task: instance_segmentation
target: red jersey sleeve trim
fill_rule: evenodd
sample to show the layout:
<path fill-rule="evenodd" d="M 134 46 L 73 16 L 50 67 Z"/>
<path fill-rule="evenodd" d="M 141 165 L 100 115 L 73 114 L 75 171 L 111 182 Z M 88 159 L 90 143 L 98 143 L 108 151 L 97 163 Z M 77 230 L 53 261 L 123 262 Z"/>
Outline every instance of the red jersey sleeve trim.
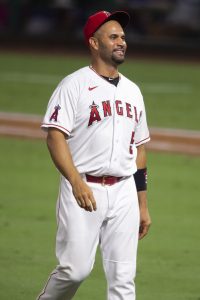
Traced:
<path fill-rule="evenodd" d="M 43 123 L 41 126 L 42 129 L 44 130 L 51 127 L 57 128 L 62 131 L 68 135 L 70 135 L 70 131 L 63 127 L 55 124 L 47 123 Z"/>
<path fill-rule="evenodd" d="M 150 142 L 150 136 L 140 141 L 135 143 L 136 146 L 138 146 L 142 144 L 147 143 L 149 140 Z"/>

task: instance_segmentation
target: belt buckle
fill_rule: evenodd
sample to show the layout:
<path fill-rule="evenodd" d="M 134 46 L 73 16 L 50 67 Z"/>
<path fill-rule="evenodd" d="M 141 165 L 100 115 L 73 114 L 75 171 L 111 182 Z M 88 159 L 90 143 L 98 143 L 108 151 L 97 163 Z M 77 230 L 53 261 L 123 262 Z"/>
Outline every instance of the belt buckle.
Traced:
<path fill-rule="evenodd" d="M 103 176 L 102 179 L 102 186 L 105 186 L 106 185 L 105 181 L 106 183 L 106 176 Z"/>

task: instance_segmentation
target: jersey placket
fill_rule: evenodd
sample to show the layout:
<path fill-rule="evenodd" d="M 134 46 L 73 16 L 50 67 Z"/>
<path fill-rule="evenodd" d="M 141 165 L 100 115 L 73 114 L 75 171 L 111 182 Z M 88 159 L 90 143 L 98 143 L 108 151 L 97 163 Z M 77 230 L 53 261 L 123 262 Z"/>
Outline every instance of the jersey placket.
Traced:
<path fill-rule="evenodd" d="M 112 142 L 112 147 L 110 161 L 109 170 L 111 173 L 117 171 L 118 167 L 118 161 L 120 154 L 120 138 L 121 132 L 120 121 L 120 114 L 119 116 L 116 110 L 116 104 L 118 87 L 120 84 L 120 82 L 119 82 L 117 87 L 114 87 L 113 100 L 113 123 Z"/>

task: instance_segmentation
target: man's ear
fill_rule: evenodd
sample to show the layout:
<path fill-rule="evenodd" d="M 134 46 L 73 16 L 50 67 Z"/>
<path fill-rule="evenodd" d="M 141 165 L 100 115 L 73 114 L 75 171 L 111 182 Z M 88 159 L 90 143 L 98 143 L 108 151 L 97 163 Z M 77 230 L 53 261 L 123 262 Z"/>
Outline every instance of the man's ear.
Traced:
<path fill-rule="evenodd" d="M 90 37 L 89 40 L 89 44 L 92 49 L 97 50 L 98 50 L 98 46 L 99 47 L 97 38 L 93 37 Z"/>

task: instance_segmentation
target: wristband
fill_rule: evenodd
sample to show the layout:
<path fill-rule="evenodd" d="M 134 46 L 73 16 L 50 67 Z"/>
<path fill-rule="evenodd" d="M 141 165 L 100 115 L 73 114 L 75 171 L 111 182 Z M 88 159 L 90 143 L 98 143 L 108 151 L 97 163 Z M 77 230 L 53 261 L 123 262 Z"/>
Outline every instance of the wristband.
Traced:
<path fill-rule="evenodd" d="M 144 169 L 138 169 L 134 175 L 133 175 L 135 180 L 136 188 L 139 193 L 139 191 L 143 191 L 147 190 L 147 168 L 142 168 Z"/>

